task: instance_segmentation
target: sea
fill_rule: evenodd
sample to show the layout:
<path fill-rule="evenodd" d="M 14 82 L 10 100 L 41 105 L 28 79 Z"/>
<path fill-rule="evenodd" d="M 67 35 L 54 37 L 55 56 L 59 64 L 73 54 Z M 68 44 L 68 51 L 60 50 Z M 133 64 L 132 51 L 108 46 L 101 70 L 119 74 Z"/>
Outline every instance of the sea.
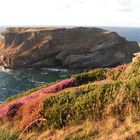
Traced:
<path fill-rule="evenodd" d="M 43 84 L 54 82 L 58 80 L 64 79 L 70 76 L 71 72 L 63 70 L 51 69 L 43 69 L 39 70 L 33 69 L 15 70 L 5 69 L 1 66 L 0 67 L 0 102 L 2 102 L 6 100 L 8 98 L 14 95 L 22 93 L 32 88 L 34 88 Z M 114 31 L 118 33 L 119 35 L 124 37 L 128 40 L 131 41 L 135 41 L 139 43 L 140 43 L 140 28 L 130 27 L 111 27 L 103 26 L 99 28 L 102 28 L 108 30 Z M 4 31 L 5 27 L 0 27 L 0 32 Z"/>

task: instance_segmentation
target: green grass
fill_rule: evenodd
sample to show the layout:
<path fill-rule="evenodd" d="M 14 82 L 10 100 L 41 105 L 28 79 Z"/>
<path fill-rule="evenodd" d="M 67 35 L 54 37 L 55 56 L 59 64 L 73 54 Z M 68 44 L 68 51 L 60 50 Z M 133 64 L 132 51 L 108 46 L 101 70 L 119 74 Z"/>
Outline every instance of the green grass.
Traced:
<path fill-rule="evenodd" d="M 107 105 L 111 102 L 112 103 L 117 95 L 118 92 L 117 91 L 119 88 L 121 84 L 121 82 L 117 82 L 119 81 L 109 84 L 97 85 L 89 84 L 82 86 L 78 89 L 79 88 L 71 89 L 67 90 L 56 96 L 53 96 L 47 99 L 44 103 L 44 110 L 43 115 L 47 120 L 47 124 L 46 124 L 48 127 L 61 128 L 65 126 L 69 123 L 74 123 L 74 124 L 87 119 L 98 120 L 96 119 L 101 119 L 105 113 L 105 109 Z"/>
<path fill-rule="evenodd" d="M 90 139 L 86 136 L 82 136 L 76 135 L 78 136 L 70 136 L 65 138 L 64 140 L 88 140 Z"/>
<path fill-rule="evenodd" d="M 15 132 L 11 132 L 3 129 L 1 127 L 0 129 L 0 140 L 16 140 L 18 138 L 19 134 L 20 133 Z"/>
<path fill-rule="evenodd" d="M 110 111 L 115 117 L 119 119 L 124 120 L 126 116 L 130 115 L 130 114 L 134 116 L 134 117 L 140 113 L 138 113 L 140 109 L 140 96 L 139 92 L 140 84 L 140 76 L 136 76 L 138 77 L 131 77 L 131 79 L 127 78 L 122 80 L 115 80 L 114 82 L 108 83 L 104 83 L 100 85 L 94 85 L 93 83 L 89 83 L 76 88 L 73 88 L 63 92 L 61 94 L 51 97 L 48 98 L 44 103 L 44 109 L 43 116 L 47 119 L 47 123 L 46 126 L 56 128 L 61 128 L 66 126 L 69 124 L 75 124 L 85 120 L 89 119 L 93 121 L 101 120 L 101 119 L 106 117 L 108 114 L 106 114 L 108 108 L 111 106 Z"/>

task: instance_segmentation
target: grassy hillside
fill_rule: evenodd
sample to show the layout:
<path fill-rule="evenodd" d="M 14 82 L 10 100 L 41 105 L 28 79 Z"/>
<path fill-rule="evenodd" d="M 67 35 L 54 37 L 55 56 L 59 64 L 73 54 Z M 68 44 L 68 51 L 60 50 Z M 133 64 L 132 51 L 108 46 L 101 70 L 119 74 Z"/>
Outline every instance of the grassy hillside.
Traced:
<path fill-rule="evenodd" d="M 108 68 L 94 69 L 87 72 L 81 73 L 74 75 L 69 79 L 64 80 L 50 85 L 46 85 L 40 88 L 31 91 L 21 95 L 16 96 L 13 98 L 0 105 L 0 124 L 1 122 L 0 136 L 2 140 L 12 140 L 16 139 L 31 140 L 91 140 L 136 140 L 140 139 L 140 58 L 138 57 L 132 64 L 126 65 L 122 65 L 115 68 Z"/>

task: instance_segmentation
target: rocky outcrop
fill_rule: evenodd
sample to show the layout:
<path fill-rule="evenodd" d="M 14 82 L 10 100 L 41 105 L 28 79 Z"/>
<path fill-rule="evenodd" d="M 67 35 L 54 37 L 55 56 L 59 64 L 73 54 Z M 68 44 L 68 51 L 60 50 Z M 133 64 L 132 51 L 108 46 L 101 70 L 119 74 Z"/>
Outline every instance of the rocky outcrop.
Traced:
<path fill-rule="evenodd" d="M 70 28 L 69 29 L 63 28 L 9 28 L 4 32 L 2 33 L 0 51 L 0 64 L 8 68 L 24 68 L 33 67 L 37 68 L 46 67 L 58 67 L 72 69 L 78 69 L 96 67 L 102 67 L 113 66 L 124 63 L 129 63 L 132 59 L 134 53 L 139 51 L 139 45 L 135 42 L 128 42 L 125 38 L 121 37 L 116 33 L 96 28 L 82 28 Z"/>

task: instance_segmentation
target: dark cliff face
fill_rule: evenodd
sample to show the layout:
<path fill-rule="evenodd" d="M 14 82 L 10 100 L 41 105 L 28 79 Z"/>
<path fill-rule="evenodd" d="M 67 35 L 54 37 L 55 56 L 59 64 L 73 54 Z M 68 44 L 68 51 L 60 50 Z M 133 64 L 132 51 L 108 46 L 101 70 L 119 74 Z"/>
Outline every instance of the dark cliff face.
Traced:
<path fill-rule="evenodd" d="M 52 28 L 54 29 L 48 28 L 10 28 L 1 34 L 3 37 L 0 49 L 0 64 L 6 67 L 11 68 L 20 68 L 35 67 L 39 68 L 44 67 L 58 67 L 72 69 L 76 69 L 96 67 L 103 67 L 116 65 L 124 63 L 127 63 L 131 61 L 133 57 L 133 53 L 139 51 L 139 45 L 135 42 L 129 42 L 124 38 L 120 37 L 117 33 L 95 28 L 73 28 L 69 29 L 61 28 Z"/>

